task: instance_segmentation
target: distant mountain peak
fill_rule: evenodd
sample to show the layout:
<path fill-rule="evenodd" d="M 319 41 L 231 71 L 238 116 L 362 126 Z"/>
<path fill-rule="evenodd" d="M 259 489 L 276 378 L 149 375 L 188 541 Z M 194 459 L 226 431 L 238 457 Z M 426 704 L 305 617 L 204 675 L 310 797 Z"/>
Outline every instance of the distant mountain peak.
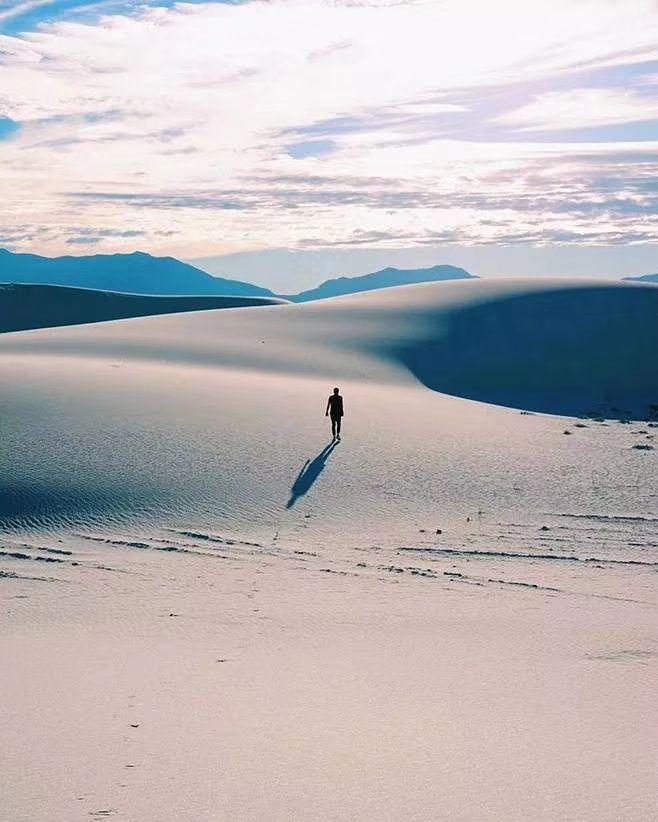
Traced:
<path fill-rule="evenodd" d="M 426 282 L 435 282 L 460 279 L 474 279 L 476 278 L 464 269 L 456 266 L 439 264 L 428 268 L 414 269 L 400 269 L 392 267 L 388 267 L 362 276 L 348 277 L 343 276 L 326 280 L 317 287 L 294 295 L 287 295 L 286 299 L 296 302 L 304 302 L 365 291 Z"/>

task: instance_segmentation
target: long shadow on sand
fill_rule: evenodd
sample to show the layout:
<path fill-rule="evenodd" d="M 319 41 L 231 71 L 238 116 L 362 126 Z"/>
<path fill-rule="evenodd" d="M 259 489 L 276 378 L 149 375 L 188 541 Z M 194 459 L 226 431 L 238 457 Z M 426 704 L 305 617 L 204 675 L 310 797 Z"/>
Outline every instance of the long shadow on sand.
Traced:
<path fill-rule="evenodd" d="M 298 499 L 307 493 L 316 481 L 323 470 L 327 460 L 336 446 L 337 442 L 333 441 L 324 447 L 322 451 L 312 460 L 307 459 L 292 486 L 290 498 L 286 504 L 286 508 L 292 508 Z"/>

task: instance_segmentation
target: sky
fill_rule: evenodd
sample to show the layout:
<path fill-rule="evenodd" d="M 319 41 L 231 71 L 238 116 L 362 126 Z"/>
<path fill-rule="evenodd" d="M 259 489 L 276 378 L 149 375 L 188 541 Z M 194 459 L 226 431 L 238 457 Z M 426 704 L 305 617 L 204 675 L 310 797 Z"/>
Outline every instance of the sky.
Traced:
<path fill-rule="evenodd" d="M 336 274 L 361 273 L 388 264 L 413 267 L 451 261 L 477 273 L 642 274 L 658 268 L 658 0 L 331 0 L 257 0 L 178 3 L 156 0 L 0 0 L 0 247 L 49 255 L 146 251 L 200 261 L 207 269 L 290 291 Z"/>

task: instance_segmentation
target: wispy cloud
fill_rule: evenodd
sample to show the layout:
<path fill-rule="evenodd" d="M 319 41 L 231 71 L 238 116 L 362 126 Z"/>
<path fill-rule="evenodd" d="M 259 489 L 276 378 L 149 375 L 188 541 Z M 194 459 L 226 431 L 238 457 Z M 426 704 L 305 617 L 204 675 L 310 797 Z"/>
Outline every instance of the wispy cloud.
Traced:
<path fill-rule="evenodd" d="M 546 93 L 517 109 L 503 113 L 494 119 L 495 122 L 511 125 L 526 131 L 553 131 L 658 120 L 658 95 L 641 94 L 628 90 L 592 88 L 583 88 Z"/>
<path fill-rule="evenodd" d="M 12 3 L 0 2 L 0 98 L 0 146 L 4 233 L 18 249 L 37 242 L 41 251 L 57 252 L 71 245 L 121 250 L 139 243 L 155 250 L 194 255 L 268 247 L 424 245 L 431 242 L 546 243 L 657 242 L 656 180 L 658 163 L 658 11 L 653 0 L 535 0 L 499 0 L 419 0 L 408 3 L 343 0 L 254 0 L 242 3 L 39 0 Z M 81 222 L 103 228 L 80 231 Z M 22 230 L 27 218 L 35 231 Z"/>
<path fill-rule="evenodd" d="M 0 3 L 0 23 L 22 16 L 27 13 L 38 9 L 42 9 L 53 4 L 54 0 L 26 0 L 26 2 L 12 3 L 14 2 L 6 2 Z"/>

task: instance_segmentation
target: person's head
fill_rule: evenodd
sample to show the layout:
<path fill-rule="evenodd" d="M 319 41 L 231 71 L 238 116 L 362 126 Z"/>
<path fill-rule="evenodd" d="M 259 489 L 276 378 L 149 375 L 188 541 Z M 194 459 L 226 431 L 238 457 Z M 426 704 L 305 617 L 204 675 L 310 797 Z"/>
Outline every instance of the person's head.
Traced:
<path fill-rule="evenodd" d="M 340 394 L 339 393 L 339 388 L 337 387 L 336 386 L 333 390 L 333 394 L 336 395 Z"/>

